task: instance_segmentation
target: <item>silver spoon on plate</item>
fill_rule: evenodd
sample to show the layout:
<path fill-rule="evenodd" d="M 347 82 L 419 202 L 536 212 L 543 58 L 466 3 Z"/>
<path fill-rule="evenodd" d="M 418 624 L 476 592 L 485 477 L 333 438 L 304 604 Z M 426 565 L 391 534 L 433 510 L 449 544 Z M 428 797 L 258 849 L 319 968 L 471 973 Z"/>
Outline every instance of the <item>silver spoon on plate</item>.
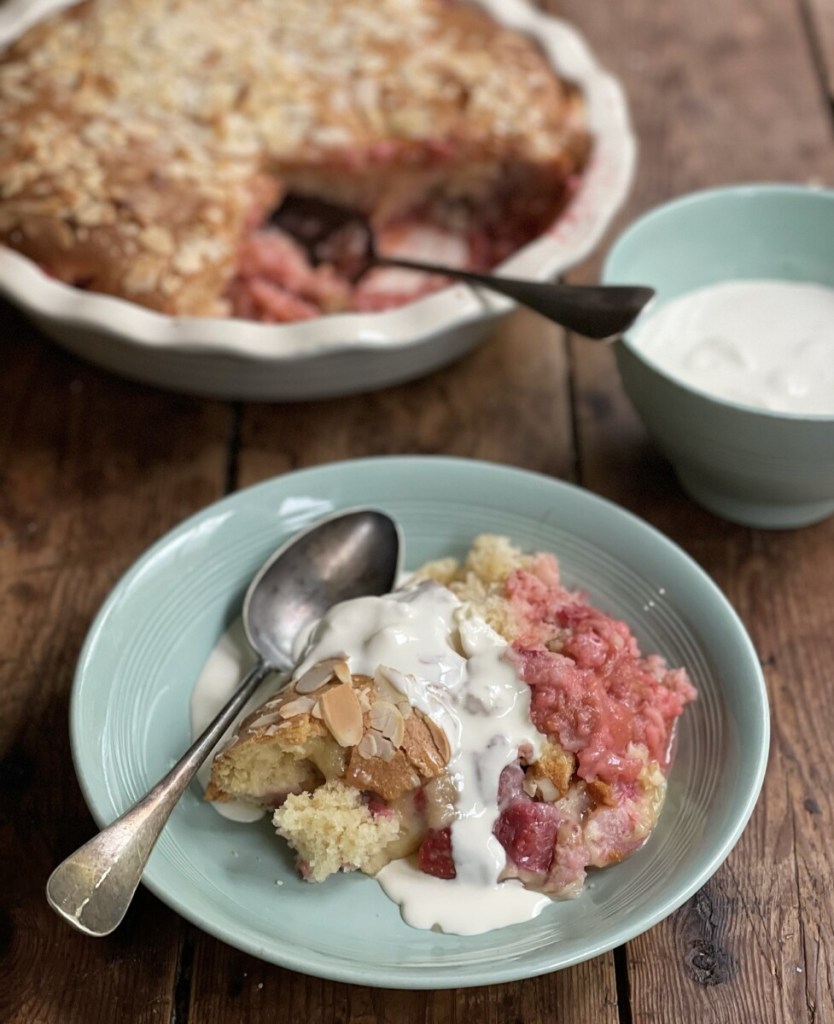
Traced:
<path fill-rule="evenodd" d="M 244 631 L 259 659 L 227 703 L 193 745 L 147 795 L 58 866 L 47 881 L 47 901 L 70 925 L 90 936 L 108 935 L 122 922 L 154 846 L 174 808 L 199 769 L 259 685 L 271 672 L 290 672 L 294 665 L 293 649 L 296 638 L 336 603 L 360 596 L 384 594 L 393 588 L 399 568 L 400 536 L 396 523 L 386 514 L 373 510 L 356 510 L 329 517 L 282 545 L 267 561 L 248 586 L 243 605 Z"/>
<path fill-rule="evenodd" d="M 290 192 L 270 218 L 270 223 L 281 229 L 303 247 L 312 265 L 329 263 L 348 279 L 355 282 L 372 267 L 398 267 L 458 279 L 504 295 L 530 308 L 549 319 L 592 340 L 613 341 L 631 326 L 656 293 L 651 287 L 624 285 L 572 285 L 515 279 L 381 254 L 376 249 L 372 227 L 364 214 L 352 208 Z"/>

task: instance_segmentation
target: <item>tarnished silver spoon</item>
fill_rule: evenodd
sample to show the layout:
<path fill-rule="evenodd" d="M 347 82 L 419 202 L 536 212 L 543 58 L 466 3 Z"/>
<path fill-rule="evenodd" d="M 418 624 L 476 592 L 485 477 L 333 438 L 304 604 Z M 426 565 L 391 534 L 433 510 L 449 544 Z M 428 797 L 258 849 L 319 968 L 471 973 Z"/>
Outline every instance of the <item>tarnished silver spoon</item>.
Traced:
<path fill-rule="evenodd" d="M 458 279 L 504 295 L 532 309 L 547 318 L 590 339 L 601 341 L 613 341 L 631 326 L 656 293 L 651 287 L 624 285 L 571 285 L 524 280 L 468 271 L 405 258 L 388 256 L 377 252 L 372 228 L 367 218 L 357 210 L 290 192 L 271 216 L 270 221 L 297 241 L 305 249 L 312 264 L 330 263 L 350 280 L 355 281 L 373 267 L 399 267 Z"/>
<path fill-rule="evenodd" d="M 387 514 L 373 510 L 356 510 L 326 518 L 278 549 L 268 560 L 249 585 L 243 604 L 243 620 L 246 636 L 260 658 L 223 709 L 179 761 L 144 798 L 60 864 L 49 878 L 45 892 L 50 905 L 72 926 L 91 937 L 108 935 L 120 924 L 130 904 L 152 850 L 173 809 L 203 763 L 259 685 L 271 671 L 289 672 L 293 666 L 293 645 L 302 630 L 312 625 L 334 604 L 359 596 L 384 594 L 393 588 L 399 568 L 400 542 L 398 526 Z"/>

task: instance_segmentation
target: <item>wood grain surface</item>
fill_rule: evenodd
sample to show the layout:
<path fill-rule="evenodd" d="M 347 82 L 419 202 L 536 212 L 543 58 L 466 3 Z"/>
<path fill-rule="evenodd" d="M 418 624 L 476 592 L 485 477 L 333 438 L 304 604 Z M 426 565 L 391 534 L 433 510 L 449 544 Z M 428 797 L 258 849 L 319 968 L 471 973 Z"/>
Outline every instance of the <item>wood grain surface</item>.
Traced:
<path fill-rule="evenodd" d="M 454 366 L 414 383 L 365 396 L 300 405 L 236 404 L 187 398 L 118 380 L 62 352 L 8 306 L 0 306 L 0 1022 L 12 1024 L 151 1024 L 265 1024 L 269 1022 L 344 1024 L 635 1024 L 671 1022 L 834 1022 L 834 798 L 834 599 L 834 519 L 802 530 L 769 533 L 730 525 L 701 510 L 682 493 L 669 466 L 653 448 L 619 387 L 612 354 L 521 311 L 482 348 Z M 42 889 L 51 868 L 95 830 L 74 777 L 66 725 L 73 671 L 86 631 L 111 586 L 147 546 L 182 519 L 230 490 L 303 466 L 377 453 L 447 453 L 511 464 L 576 482 L 627 507 L 664 531 L 702 564 L 736 606 L 759 651 L 772 703 L 773 742 L 763 795 L 739 844 L 712 880 L 677 912 L 623 949 L 556 974 L 495 987 L 417 992 L 374 990 L 304 977 L 256 960 L 198 931 L 142 889 L 122 928 L 97 942 L 72 933 L 46 906 Z M 641 149 L 633 195 L 595 257 L 571 276 L 593 281 L 613 235 L 643 210 L 686 191 L 737 181 L 780 180 L 834 184 L 834 128 L 831 111 L 834 22 L 831 0 L 633 0 L 601 4 L 562 0 L 551 5 L 581 28 L 598 55 L 626 86 Z"/>

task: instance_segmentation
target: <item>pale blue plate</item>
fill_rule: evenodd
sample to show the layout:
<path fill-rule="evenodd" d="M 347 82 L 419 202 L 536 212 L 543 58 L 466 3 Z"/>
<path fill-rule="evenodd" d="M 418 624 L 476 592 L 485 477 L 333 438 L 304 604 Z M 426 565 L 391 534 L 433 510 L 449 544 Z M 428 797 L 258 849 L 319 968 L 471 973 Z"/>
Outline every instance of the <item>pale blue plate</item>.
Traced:
<path fill-rule="evenodd" d="M 269 552 L 293 533 L 340 507 L 377 506 L 396 516 L 403 528 L 408 566 L 442 555 L 463 553 L 477 532 L 502 532 L 526 548 L 550 549 L 559 555 L 566 583 L 584 587 L 596 604 L 631 624 L 642 646 L 688 668 L 701 696 L 684 714 L 668 798 L 658 829 L 644 848 L 626 862 L 594 875 L 578 900 L 554 903 L 534 922 L 468 938 L 410 929 L 373 879 L 358 875 L 337 876 L 316 887 L 296 879 L 289 857 L 266 823 L 244 826 L 220 818 L 194 787 L 176 809 L 150 861 L 144 881 L 160 898 L 200 928 L 247 952 L 294 970 L 360 984 L 414 989 L 483 985 L 537 975 L 591 958 L 641 933 L 675 909 L 709 878 L 733 848 L 752 811 L 762 782 L 768 747 L 768 702 L 756 652 L 733 609 L 704 572 L 677 547 L 641 520 L 579 488 L 531 473 L 479 462 L 444 458 L 402 457 L 343 462 L 286 475 L 234 494 L 189 519 L 153 546 L 122 579 L 104 604 L 82 650 L 71 702 L 71 736 L 77 771 L 90 809 L 100 824 L 109 822 L 146 791 L 189 744 L 189 693 L 204 661 L 226 626 L 237 617 L 246 584 Z"/>

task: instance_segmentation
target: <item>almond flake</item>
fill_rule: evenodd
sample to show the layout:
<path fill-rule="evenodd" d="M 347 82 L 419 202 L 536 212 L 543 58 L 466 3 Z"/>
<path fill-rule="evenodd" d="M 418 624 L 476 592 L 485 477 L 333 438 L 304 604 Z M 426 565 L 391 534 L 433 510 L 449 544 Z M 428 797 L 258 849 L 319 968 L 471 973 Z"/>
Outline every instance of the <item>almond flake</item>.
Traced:
<path fill-rule="evenodd" d="M 323 694 L 319 701 L 324 722 L 338 743 L 345 748 L 359 743 L 363 735 L 363 718 L 361 708 L 355 691 L 351 685 L 342 683 Z"/>
<path fill-rule="evenodd" d="M 446 765 L 451 758 L 451 750 L 448 739 L 444 731 L 434 720 L 427 716 L 426 721 L 430 732 L 440 755 Z"/>
<path fill-rule="evenodd" d="M 380 733 L 377 738 L 378 751 L 378 755 L 384 761 L 390 761 L 396 753 L 397 749 L 391 741 Z"/>
<path fill-rule="evenodd" d="M 369 723 L 372 728 L 378 731 L 386 738 L 392 742 L 395 747 L 400 747 L 403 741 L 404 731 L 404 722 L 403 717 L 396 705 L 380 699 L 374 704 L 369 713 Z"/>
<path fill-rule="evenodd" d="M 284 719 L 310 712 L 316 703 L 312 698 L 305 696 L 301 696 L 284 704 L 277 713 Z"/>
<path fill-rule="evenodd" d="M 281 716 L 280 711 L 267 713 L 260 716 L 250 723 L 247 723 L 247 729 L 253 731 L 272 724 L 278 721 Z"/>
<path fill-rule="evenodd" d="M 351 684 L 353 680 L 347 662 L 343 661 L 337 661 L 334 666 L 334 674 L 339 681 L 347 684 Z"/>
<path fill-rule="evenodd" d="M 297 694 L 308 694 L 317 690 L 333 677 L 335 665 L 339 659 L 327 659 L 315 664 L 295 682 L 294 687 Z"/>
<path fill-rule="evenodd" d="M 356 749 L 360 756 L 366 759 L 371 759 L 379 756 L 379 746 L 378 741 L 380 734 L 370 730 L 365 734 L 357 745 Z"/>

